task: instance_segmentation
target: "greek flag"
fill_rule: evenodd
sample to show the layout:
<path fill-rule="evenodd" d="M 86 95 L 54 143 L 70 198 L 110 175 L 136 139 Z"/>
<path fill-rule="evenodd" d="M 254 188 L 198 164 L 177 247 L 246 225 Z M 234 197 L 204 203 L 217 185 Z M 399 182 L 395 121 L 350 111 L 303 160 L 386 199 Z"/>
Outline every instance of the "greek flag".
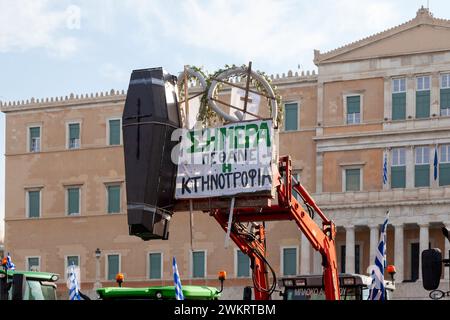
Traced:
<path fill-rule="evenodd" d="M 15 265 L 12 261 L 9 252 L 7 256 L 7 262 L 6 267 L 7 271 L 8 269 L 11 270 L 15 270 Z"/>
<path fill-rule="evenodd" d="M 69 299 L 72 300 L 81 300 L 81 298 L 79 292 L 79 287 L 78 280 L 76 276 L 76 273 L 75 266 L 73 263 L 69 268 L 69 282 L 70 286 L 69 289 Z"/>
<path fill-rule="evenodd" d="M 369 300 L 385 300 L 384 271 L 386 267 L 386 249 L 387 227 L 389 215 L 389 210 L 386 214 L 386 218 L 382 226 L 381 231 L 380 238 L 375 259 L 375 266 L 372 271 L 371 275 L 372 279 L 372 283 L 370 287 Z"/>
<path fill-rule="evenodd" d="M 181 283 L 180 279 L 177 265 L 175 257 L 173 257 L 173 270 L 174 278 L 175 290 L 176 300 L 184 300 Z"/>
<path fill-rule="evenodd" d="M 438 174 L 438 156 L 437 147 L 435 147 L 434 160 L 434 180 L 437 180 Z"/>
<path fill-rule="evenodd" d="M 387 184 L 388 180 L 388 175 L 387 177 L 388 172 L 387 163 L 387 154 L 385 154 L 383 168 L 383 184 Z"/>

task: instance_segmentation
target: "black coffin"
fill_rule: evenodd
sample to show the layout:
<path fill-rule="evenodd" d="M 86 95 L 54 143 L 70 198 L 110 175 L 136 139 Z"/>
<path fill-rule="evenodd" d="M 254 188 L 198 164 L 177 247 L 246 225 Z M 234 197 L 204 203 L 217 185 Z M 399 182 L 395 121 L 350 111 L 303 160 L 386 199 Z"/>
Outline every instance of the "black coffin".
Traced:
<path fill-rule="evenodd" d="M 178 142 L 170 140 L 173 131 L 180 127 L 180 120 L 177 99 L 175 92 L 176 84 L 176 77 L 165 73 L 162 68 L 150 68 L 152 69 L 134 70 L 132 73 L 123 114 L 122 124 L 124 148 L 129 234 L 138 236 L 144 240 L 157 239 L 168 239 L 168 233 L 169 223 L 175 201 L 174 197 L 177 166 L 171 161 L 171 151 Z"/>

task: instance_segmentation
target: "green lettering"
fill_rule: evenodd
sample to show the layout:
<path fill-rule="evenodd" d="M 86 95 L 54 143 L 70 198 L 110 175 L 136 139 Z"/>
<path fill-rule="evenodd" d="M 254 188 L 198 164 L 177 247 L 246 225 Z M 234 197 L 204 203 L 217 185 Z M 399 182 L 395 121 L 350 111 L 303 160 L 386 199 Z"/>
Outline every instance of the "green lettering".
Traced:
<path fill-rule="evenodd" d="M 250 139 L 253 135 L 253 143 L 251 147 L 254 148 L 256 148 L 258 144 L 258 138 L 257 140 L 258 132 L 258 126 L 255 124 L 247 124 L 245 128 L 246 128 L 245 147 L 246 149 L 250 148 Z"/>
<path fill-rule="evenodd" d="M 267 122 L 262 122 L 259 129 L 258 136 L 258 144 L 260 139 L 265 140 L 266 140 L 266 145 L 267 147 L 271 147 L 271 143 L 270 130 L 268 126 Z"/>
<path fill-rule="evenodd" d="M 229 149 L 233 147 L 234 135 L 234 127 L 227 127 L 229 128 L 224 127 L 219 129 L 220 131 L 220 137 L 219 150 L 224 150 Z"/>
<path fill-rule="evenodd" d="M 222 167 L 222 172 L 225 173 L 227 172 L 231 172 L 232 169 L 231 164 L 223 164 Z"/>
<path fill-rule="evenodd" d="M 236 126 L 235 128 L 234 143 L 234 147 L 235 149 L 244 148 L 245 146 L 245 142 L 246 138 L 245 133 L 246 135 L 245 126 Z"/>

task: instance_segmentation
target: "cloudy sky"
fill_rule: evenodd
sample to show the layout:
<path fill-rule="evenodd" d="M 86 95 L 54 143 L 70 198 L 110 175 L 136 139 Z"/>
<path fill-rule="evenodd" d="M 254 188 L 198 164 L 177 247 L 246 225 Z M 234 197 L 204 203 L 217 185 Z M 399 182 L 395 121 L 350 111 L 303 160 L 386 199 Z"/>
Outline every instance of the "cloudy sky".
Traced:
<path fill-rule="evenodd" d="M 242 64 L 252 60 L 254 67 L 269 74 L 303 70 L 314 70 L 313 49 L 327 51 L 412 19 L 421 5 L 427 6 L 427 0 L 250 0 L 94 0 L 0 0 L 0 101 L 6 101 L 67 95 L 71 93 L 86 93 L 116 89 L 126 89 L 131 69 L 160 66 L 173 73 L 179 72 L 185 64 L 202 66 L 211 73 L 227 64 Z M 4 215 L 4 115 L 0 114 L 0 217 Z M 450 2 L 443 0 L 429 0 L 429 7 L 436 17 L 450 19 Z"/>

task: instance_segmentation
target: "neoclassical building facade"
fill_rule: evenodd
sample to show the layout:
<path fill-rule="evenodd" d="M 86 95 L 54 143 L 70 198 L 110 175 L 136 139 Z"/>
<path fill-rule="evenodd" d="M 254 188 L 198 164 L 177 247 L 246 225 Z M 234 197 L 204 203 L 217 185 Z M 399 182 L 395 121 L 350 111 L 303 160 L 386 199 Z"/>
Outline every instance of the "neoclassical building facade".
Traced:
<path fill-rule="evenodd" d="M 282 95 L 285 115 L 280 134 L 280 154 L 291 154 L 295 172 L 322 209 L 338 225 L 337 252 L 340 272 L 364 273 L 374 261 L 380 226 L 384 221 L 386 210 L 390 212 L 387 242 L 387 263 L 397 266 L 395 298 L 425 298 L 429 295 L 422 289 L 420 253 L 431 245 L 447 253 L 450 247 L 441 234 L 441 226 L 450 226 L 450 21 L 436 18 L 426 9 L 421 8 L 413 20 L 329 52 L 314 51 L 314 60 L 319 72 L 293 73 L 272 76 Z M 67 264 L 74 262 L 80 266 L 82 287 L 89 292 L 95 284 L 112 285 L 115 273 L 122 271 L 129 286 L 172 284 L 171 258 L 176 255 L 182 283 L 217 285 L 216 271 L 226 270 L 229 276 L 224 293 L 225 298 L 242 298 L 242 287 L 252 284 L 248 260 L 235 248 L 224 249 L 224 233 L 208 213 L 195 213 L 191 232 L 189 214 L 177 213 L 172 219 L 169 241 L 144 241 L 128 235 L 122 139 L 120 127 L 126 92 L 111 92 L 16 102 L 3 102 L 0 108 L 6 115 L 6 180 L 5 251 L 10 251 L 18 268 L 36 268 L 63 274 Z M 267 226 L 268 260 L 279 275 L 321 273 L 321 259 L 294 224 L 287 222 L 269 222 Z M 60 287 L 62 296 L 66 292 L 63 275 Z M 102 251 L 97 259 L 94 251 L 98 248 Z M 388 173 L 383 177 L 383 167 Z"/>

